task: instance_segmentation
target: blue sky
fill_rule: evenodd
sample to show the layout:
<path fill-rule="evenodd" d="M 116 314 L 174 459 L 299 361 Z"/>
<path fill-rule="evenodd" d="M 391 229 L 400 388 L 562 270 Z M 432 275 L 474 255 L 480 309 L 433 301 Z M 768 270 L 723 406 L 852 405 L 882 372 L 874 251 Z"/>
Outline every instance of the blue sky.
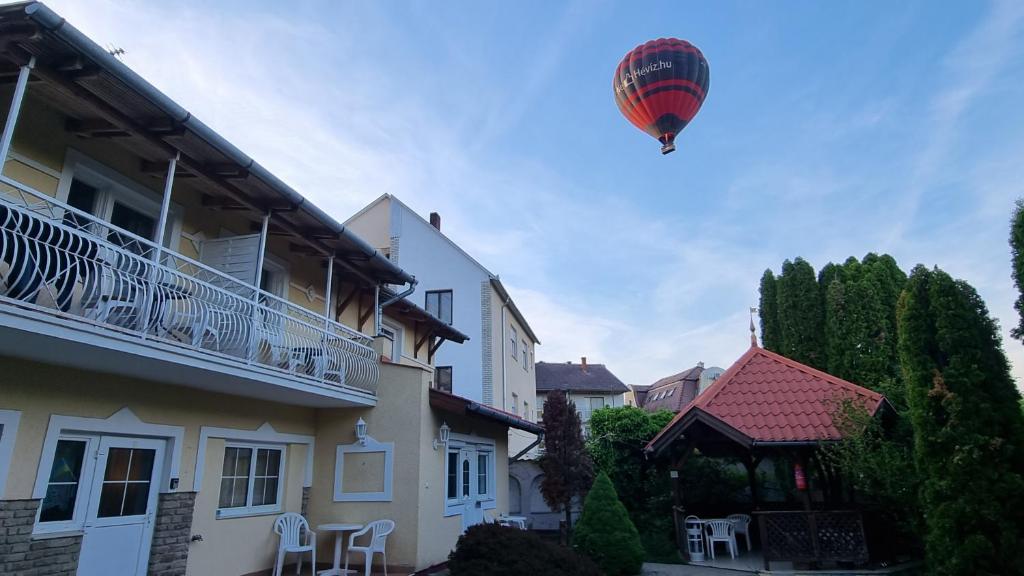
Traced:
<path fill-rule="evenodd" d="M 126 49 L 125 62 L 340 220 L 383 193 L 393 193 L 422 214 L 439 211 L 447 234 L 501 276 L 543 342 L 538 359 L 603 361 L 627 383 L 647 383 L 702 361 L 727 367 L 748 345 L 748 307 L 757 303 L 757 281 L 765 268 L 778 269 L 783 259 L 803 256 L 817 267 L 871 251 L 892 253 L 906 270 L 918 263 L 940 266 L 977 287 L 1006 330 L 1015 323 L 1007 241 L 1011 205 L 1024 189 L 1024 2 L 842 2 L 548 2 L 137 2 L 51 0 L 48 4 L 97 41 Z M 630 125 L 615 108 L 610 79 L 621 56 L 635 45 L 660 36 L 677 36 L 699 45 L 711 65 L 711 85 L 703 110 L 677 140 L 678 152 L 663 158 L 655 141 Z M 1024 347 L 1004 338 L 1019 381 L 1024 374 Z"/>

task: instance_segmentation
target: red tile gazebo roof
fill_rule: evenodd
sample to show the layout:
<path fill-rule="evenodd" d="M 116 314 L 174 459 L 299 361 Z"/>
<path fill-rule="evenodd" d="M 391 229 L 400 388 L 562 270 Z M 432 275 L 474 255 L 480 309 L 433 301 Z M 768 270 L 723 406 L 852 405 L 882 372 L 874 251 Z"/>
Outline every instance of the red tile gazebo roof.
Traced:
<path fill-rule="evenodd" d="M 724 431 L 729 436 L 747 445 L 758 443 L 809 443 L 842 439 L 842 435 L 831 417 L 844 401 L 860 403 L 873 415 L 885 400 L 881 394 L 807 366 L 756 346 L 752 347 L 728 369 L 718 380 L 673 419 L 647 446 L 647 450 L 659 450 L 679 436 L 672 430 L 682 433 L 694 420 L 700 420 Z"/>

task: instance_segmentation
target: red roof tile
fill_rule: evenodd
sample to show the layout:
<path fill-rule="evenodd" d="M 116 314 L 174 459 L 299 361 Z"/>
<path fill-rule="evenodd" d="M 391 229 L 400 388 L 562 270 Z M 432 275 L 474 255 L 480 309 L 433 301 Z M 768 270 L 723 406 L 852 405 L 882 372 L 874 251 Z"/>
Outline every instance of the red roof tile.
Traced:
<path fill-rule="evenodd" d="M 842 436 L 831 419 L 841 402 L 850 401 L 861 403 L 874 415 L 885 398 L 881 394 L 817 370 L 756 346 L 752 347 L 728 369 L 721 377 L 665 427 L 648 445 L 649 450 L 671 429 L 692 412 L 698 410 L 724 423 L 754 442 L 794 442 L 839 440 Z"/>

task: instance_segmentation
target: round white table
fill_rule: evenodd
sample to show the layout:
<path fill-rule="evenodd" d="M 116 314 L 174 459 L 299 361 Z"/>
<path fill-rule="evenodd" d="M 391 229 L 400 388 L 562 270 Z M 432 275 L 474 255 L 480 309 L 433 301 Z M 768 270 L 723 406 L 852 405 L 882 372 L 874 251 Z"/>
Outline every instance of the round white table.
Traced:
<path fill-rule="evenodd" d="M 345 532 L 354 532 L 363 528 L 363 524 L 353 523 L 328 523 L 317 526 L 318 531 L 335 532 L 334 559 L 333 568 L 319 572 L 317 576 L 343 576 L 348 573 L 355 573 L 355 570 L 345 570 L 341 568 L 342 548 L 343 537 Z"/>

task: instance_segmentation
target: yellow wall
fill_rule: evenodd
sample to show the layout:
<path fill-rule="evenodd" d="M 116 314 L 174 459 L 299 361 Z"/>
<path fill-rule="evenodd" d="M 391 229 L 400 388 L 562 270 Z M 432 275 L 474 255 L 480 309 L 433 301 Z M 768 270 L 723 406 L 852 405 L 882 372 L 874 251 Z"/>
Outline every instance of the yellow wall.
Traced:
<path fill-rule="evenodd" d="M 313 409 L 209 393 L 150 382 L 0 357 L 0 409 L 18 410 L 22 413 L 4 499 L 31 499 L 50 415 L 60 415 L 105 419 L 126 406 L 144 423 L 184 426 L 184 439 L 179 467 L 179 491 L 192 491 L 201 426 L 213 426 L 251 431 L 268 422 L 280 433 L 311 435 L 315 432 Z M 276 548 L 276 539 L 269 530 L 276 515 L 233 519 L 215 520 L 224 445 L 224 440 L 210 439 L 207 447 L 203 480 L 196 504 L 192 534 L 203 534 L 204 541 L 190 545 L 189 574 L 242 574 L 269 567 L 268 552 Z M 292 445 L 287 449 L 284 511 L 299 511 L 304 477 L 306 445 Z"/>
<path fill-rule="evenodd" d="M 226 440 L 211 438 L 208 442 L 205 458 L 205 470 L 201 489 L 197 497 L 191 532 L 202 536 L 203 540 L 190 545 L 187 570 L 189 575 L 220 574 L 246 574 L 266 569 L 275 562 L 278 538 L 271 530 L 278 513 L 247 517 L 217 519 L 216 514 L 224 452 Z M 305 445 L 290 445 L 285 454 L 286 475 L 282 512 L 300 512 L 307 450 Z"/>
<path fill-rule="evenodd" d="M 378 406 L 372 409 L 323 409 L 318 411 L 316 418 L 318 432 L 313 486 L 309 506 L 310 521 L 315 525 L 331 522 L 355 522 L 363 524 L 376 519 L 389 518 L 397 523 L 396 531 L 388 540 L 389 565 L 412 567 L 416 560 L 418 503 L 419 470 L 416 465 L 421 444 L 419 423 L 423 415 L 427 373 L 419 369 L 384 363 L 381 367 L 381 381 L 378 391 Z M 337 445 L 355 443 L 355 425 L 360 416 L 367 423 L 368 435 L 380 443 L 394 442 L 393 498 L 391 502 L 333 502 Z M 333 554 L 333 534 L 325 534 L 318 538 L 322 558 L 331 558 Z"/>
<path fill-rule="evenodd" d="M 382 199 L 365 210 L 358 219 L 350 220 L 346 226 L 363 238 L 372 246 L 378 250 L 383 251 L 390 251 L 390 197 Z"/>
<path fill-rule="evenodd" d="M 494 397 L 499 403 L 502 397 L 502 371 L 504 366 L 506 382 L 504 393 L 504 402 L 496 406 L 508 412 L 514 412 L 527 419 L 536 421 L 537 407 L 534 359 L 534 344 L 509 309 L 505 309 L 503 330 L 502 314 L 503 302 L 492 287 L 491 292 L 491 310 L 494 342 L 492 346 L 492 364 L 494 372 Z M 509 432 L 509 453 L 512 457 L 536 441 L 536 435 L 511 428 Z M 517 334 L 517 352 L 515 360 L 511 354 L 511 340 L 510 327 L 514 327 Z M 524 339 L 528 346 L 528 369 L 524 370 L 522 359 L 522 346 Z M 513 393 L 518 396 L 518 405 L 513 410 Z M 524 402 L 528 403 L 529 414 L 524 414 Z"/>

